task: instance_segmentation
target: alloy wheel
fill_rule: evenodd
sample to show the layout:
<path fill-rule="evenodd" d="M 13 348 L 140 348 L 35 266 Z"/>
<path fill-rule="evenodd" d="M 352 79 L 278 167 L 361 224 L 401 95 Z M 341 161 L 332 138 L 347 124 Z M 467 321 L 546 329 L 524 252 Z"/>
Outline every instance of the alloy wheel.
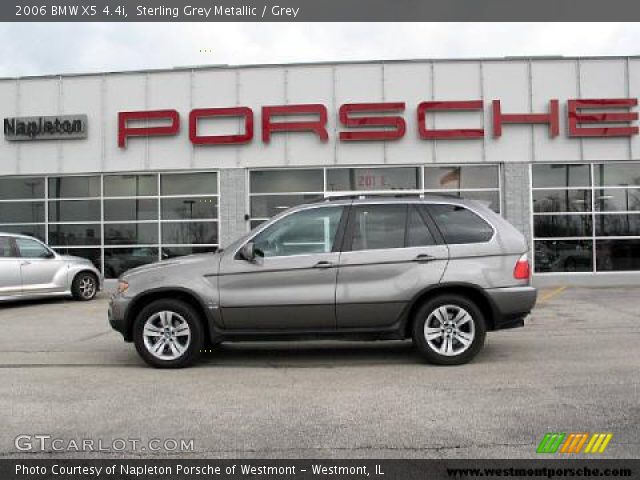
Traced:
<path fill-rule="evenodd" d="M 438 307 L 430 313 L 424 325 L 424 335 L 427 343 L 433 351 L 442 355 L 451 357 L 460 355 L 470 348 L 473 343 L 475 336 L 475 321 L 468 311 L 458 305 L 448 304 Z"/>
<path fill-rule="evenodd" d="M 145 323 L 143 329 L 143 336 L 144 344 L 149 353 L 158 359 L 167 361 L 179 359 L 187 350 L 191 341 L 191 330 L 186 320 L 180 314 L 170 311 L 160 311 L 149 317 Z"/>

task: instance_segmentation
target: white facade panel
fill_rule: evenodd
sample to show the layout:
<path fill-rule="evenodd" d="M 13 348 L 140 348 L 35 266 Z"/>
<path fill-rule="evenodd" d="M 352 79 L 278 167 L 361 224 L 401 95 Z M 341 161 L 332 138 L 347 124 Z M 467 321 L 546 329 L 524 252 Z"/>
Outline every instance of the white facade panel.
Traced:
<path fill-rule="evenodd" d="M 528 63 L 524 61 L 514 61 L 510 62 L 483 62 L 483 84 L 485 100 L 485 118 L 492 118 L 491 111 L 491 101 L 497 99 L 501 101 L 502 114 L 522 114 L 531 112 L 529 76 L 529 70 Z M 546 126 L 538 125 L 534 127 L 530 125 L 508 124 L 502 126 L 502 137 L 494 137 L 492 125 L 485 127 L 487 161 L 494 162 L 527 162 L 532 161 L 532 128 L 544 129 Z"/>
<path fill-rule="evenodd" d="M 552 138 L 547 127 L 541 126 L 534 127 L 534 160 L 543 162 L 556 161 L 568 162 L 581 160 L 581 151 L 580 140 L 568 137 L 567 100 L 578 98 L 578 70 L 577 61 L 571 61 L 548 61 L 532 62 L 531 67 L 532 89 L 532 107 L 533 113 L 548 113 L 550 106 L 550 100 L 555 99 L 559 100 L 560 131 L 558 137 Z"/>
<path fill-rule="evenodd" d="M 59 160 L 59 171 L 96 172 L 100 172 L 102 168 L 101 164 L 104 135 L 104 123 L 102 107 L 102 77 L 92 77 L 90 78 L 66 78 L 62 80 L 62 87 L 61 96 L 62 104 L 60 113 L 65 115 L 86 114 L 88 119 L 87 132 L 87 138 L 82 140 L 73 140 L 60 142 L 59 148 L 62 154 Z"/>
<path fill-rule="evenodd" d="M 173 72 L 169 73 L 158 73 L 147 77 L 147 108 L 151 110 L 158 110 L 173 109 L 178 111 L 180 115 L 180 128 L 177 136 L 159 137 L 149 142 L 148 151 L 148 156 L 145 168 L 155 170 L 178 168 L 190 168 L 193 148 L 189 139 L 189 112 L 191 108 L 191 80 L 189 72 Z"/>
<path fill-rule="evenodd" d="M 19 93 L 18 116 L 26 116 L 56 115 L 60 113 L 60 81 L 58 77 L 51 79 L 31 79 L 20 82 Z M 19 173 L 23 174 L 42 173 L 54 173 L 58 171 L 62 156 L 60 149 L 60 142 L 54 141 L 33 141 L 26 145 L 19 145 Z"/>
<path fill-rule="evenodd" d="M 323 142 L 312 132 L 298 132 L 286 134 L 287 144 L 287 151 L 286 160 L 289 165 L 324 165 L 333 163 L 338 124 L 336 108 L 333 102 L 333 68 L 324 67 L 312 67 L 287 69 L 287 90 L 286 95 L 288 104 L 324 104 L 328 111 L 327 131 L 329 136 L 328 141 Z M 301 116 L 299 120 L 314 120 L 314 116 Z"/>
<path fill-rule="evenodd" d="M 0 105 L 2 108 L 2 118 L 18 116 L 18 82 L 14 80 L 5 80 L 0 82 Z M 20 148 L 18 142 L 1 141 L 0 144 L 0 173 L 6 175 L 19 173 L 20 167 L 19 157 L 20 153 Z"/>
<path fill-rule="evenodd" d="M 79 140 L 57 140 L 22 142 L 0 141 L 0 175 L 74 173 L 179 169 L 258 168 L 335 165 L 499 163 L 503 162 L 620 160 L 640 158 L 640 135 L 630 138 L 569 138 L 567 123 L 567 100 L 574 98 L 637 98 L 640 94 L 640 60 L 621 58 L 558 59 L 383 62 L 230 68 L 15 79 L 0 80 L 0 107 L 3 118 L 18 116 L 38 116 L 62 114 L 86 114 L 88 118 L 88 138 Z M 340 142 L 338 136 L 342 128 L 337 112 L 344 103 L 405 102 L 406 135 L 399 141 Z M 195 108 L 247 106 L 253 110 L 254 138 L 246 144 L 193 146 L 189 139 L 189 112 Z M 262 142 L 262 106 L 320 103 L 328 108 L 328 142 L 323 142 L 310 132 L 273 133 L 270 144 Z M 125 148 L 118 147 L 118 112 L 172 108 L 180 113 L 181 125 L 179 134 L 166 137 L 129 137 Z M 485 128 L 485 138 L 469 140 L 420 140 L 417 122 L 417 104 L 432 100 L 483 100 L 484 112 L 444 112 L 426 115 L 429 128 Z M 502 137 L 493 137 L 491 100 L 500 99 L 503 113 L 547 113 L 552 97 L 560 101 L 560 136 L 551 139 L 547 125 L 504 125 Z M 245 127 L 239 119 L 201 120 L 199 133 L 213 135 L 240 133 Z"/>
<path fill-rule="evenodd" d="M 417 107 L 419 103 L 431 100 L 432 83 L 431 78 L 431 63 L 422 64 L 389 64 L 384 66 L 384 94 L 385 102 L 406 102 L 406 108 L 404 116 L 407 125 L 407 129 L 404 139 L 386 143 L 386 163 L 393 164 L 433 163 L 433 150 L 431 142 L 420 139 L 419 135 L 417 117 Z"/>
<path fill-rule="evenodd" d="M 132 74 L 124 75 L 105 76 L 105 83 L 103 92 L 104 98 L 103 102 L 105 114 L 105 139 L 103 165 L 104 171 L 141 171 L 145 169 L 149 139 L 144 137 L 132 138 L 127 139 L 126 147 L 122 149 L 118 147 L 118 113 L 122 111 L 135 111 L 147 109 L 146 87 L 147 79 L 147 74 Z M 160 140 L 154 137 L 153 142 Z M 142 121 L 139 126 L 143 126 Z"/>
<path fill-rule="evenodd" d="M 436 63 L 433 67 L 433 100 L 440 101 L 466 101 L 483 100 L 481 77 L 481 66 L 479 62 L 455 62 L 453 63 Z M 485 156 L 484 147 L 485 139 L 435 140 L 433 148 L 436 163 L 474 163 L 483 161 Z M 437 129 L 454 129 L 487 128 L 483 112 L 468 111 L 470 112 L 443 112 L 427 115 L 427 127 Z M 485 135 L 489 133 L 485 131 Z"/>
<path fill-rule="evenodd" d="M 640 59 L 629 59 L 628 68 L 629 97 L 638 99 L 640 96 Z M 630 139 L 630 155 L 632 159 L 640 159 L 640 135 L 636 135 Z M 635 111 L 638 111 L 637 106 Z"/>
<path fill-rule="evenodd" d="M 335 67 L 335 95 L 336 105 L 352 103 L 372 103 L 384 101 L 383 86 L 383 70 L 381 64 L 375 65 L 340 65 Z M 384 146 L 382 142 L 370 142 L 357 141 L 353 142 L 337 142 L 335 162 L 343 165 L 356 164 L 379 164 L 384 163 Z"/>
<path fill-rule="evenodd" d="M 222 71 L 204 71 L 191 74 L 192 80 L 192 108 L 225 108 L 239 106 L 237 78 L 239 74 L 235 71 Z M 233 168 L 238 165 L 239 151 L 245 146 L 223 145 L 210 146 L 206 145 L 198 145 L 193 147 L 193 167 L 199 169 Z M 198 132 L 202 135 L 230 135 L 243 133 L 244 121 L 239 118 L 228 118 L 230 119 L 200 120 Z M 188 110 L 184 114 L 184 123 L 182 135 L 188 139 Z M 255 122 L 259 119 L 254 118 L 254 126 Z"/>
<path fill-rule="evenodd" d="M 261 123 L 263 106 L 282 105 L 286 103 L 285 69 L 280 68 L 242 69 L 238 76 L 239 104 L 253 109 L 255 126 L 254 131 L 254 140 L 249 144 L 236 146 L 239 150 L 239 166 L 246 167 L 262 167 L 283 166 L 288 163 L 285 157 L 286 147 L 286 134 L 278 132 L 271 136 L 271 141 L 267 144 L 262 143 Z"/>
<path fill-rule="evenodd" d="M 627 80 L 626 61 L 621 59 L 613 60 L 580 60 L 580 98 L 586 99 L 593 98 L 626 98 L 628 94 L 626 84 Z M 628 159 L 630 155 L 630 146 L 628 138 L 586 138 L 582 140 L 584 160 L 609 160 L 613 159 L 622 160 Z"/>

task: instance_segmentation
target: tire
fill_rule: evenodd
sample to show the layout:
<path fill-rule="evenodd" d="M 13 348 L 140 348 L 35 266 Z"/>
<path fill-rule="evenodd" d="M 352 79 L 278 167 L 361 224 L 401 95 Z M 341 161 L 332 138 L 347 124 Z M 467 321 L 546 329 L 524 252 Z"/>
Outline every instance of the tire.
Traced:
<path fill-rule="evenodd" d="M 483 347 L 486 334 L 486 324 L 483 314 L 476 304 L 465 296 L 453 294 L 448 294 L 435 297 L 427 301 L 419 307 L 414 317 L 413 326 L 413 337 L 414 343 L 424 358 L 431 363 L 441 365 L 459 365 L 467 363 L 474 358 Z M 427 339 L 426 327 L 432 329 L 429 333 L 431 338 Z M 461 314 L 458 325 L 452 323 Z M 446 311 L 446 319 L 443 325 L 441 321 Z"/>
<path fill-rule="evenodd" d="M 78 301 L 89 301 L 94 299 L 98 292 L 99 282 L 95 274 L 91 272 L 80 272 L 74 277 L 71 288 L 71 292 L 74 299 Z"/>
<path fill-rule="evenodd" d="M 133 338 L 137 352 L 148 365 L 157 368 L 183 368 L 191 365 L 199 358 L 204 342 L 204 330 L 199 314 L 189 305 L 179 300 L 164 299 L 153 302 L 143 308 L 136 319 L 133 330 Z"/>

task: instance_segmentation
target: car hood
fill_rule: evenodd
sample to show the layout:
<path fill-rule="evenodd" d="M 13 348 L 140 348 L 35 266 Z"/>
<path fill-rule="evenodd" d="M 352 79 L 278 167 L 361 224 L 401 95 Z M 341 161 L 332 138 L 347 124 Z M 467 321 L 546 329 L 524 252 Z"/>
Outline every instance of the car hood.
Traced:
<path fill-rule="evenodd" d="M 161 261 L 154 263 L 145 265 L 128 270 L 122 277 L 126 278 L 152 272 L 159 273 L 163 270 L 176 268 L 180 268 L 184 266 L 194 267 L 200 264 L 210 266 L 218 263 L 213 261 L 217 257 L 221 254 L 219 252 L 215 253 L 207 253 L 190 255 Z"/>
<path fill-rule="evenodd" d="M 67 262 L 72 263 L 82 263 L 89 264 L 93 265 L 93 263 L 89 260 L 85 258 L 76 256 L 66 255 L 59 255 L 59 258 Z"/>

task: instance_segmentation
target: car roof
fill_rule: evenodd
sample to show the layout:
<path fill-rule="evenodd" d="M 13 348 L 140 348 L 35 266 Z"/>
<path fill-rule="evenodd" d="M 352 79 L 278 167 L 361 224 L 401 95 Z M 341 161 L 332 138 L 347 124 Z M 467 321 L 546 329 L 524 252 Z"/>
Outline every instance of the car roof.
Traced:
<path fill-rule="evenodd" d="M 22 234 L 11 233 L 0 231 L 0 236 L 6 236 L 16 238 L 34 239 L 38 240 L 34 237 Z"/>

